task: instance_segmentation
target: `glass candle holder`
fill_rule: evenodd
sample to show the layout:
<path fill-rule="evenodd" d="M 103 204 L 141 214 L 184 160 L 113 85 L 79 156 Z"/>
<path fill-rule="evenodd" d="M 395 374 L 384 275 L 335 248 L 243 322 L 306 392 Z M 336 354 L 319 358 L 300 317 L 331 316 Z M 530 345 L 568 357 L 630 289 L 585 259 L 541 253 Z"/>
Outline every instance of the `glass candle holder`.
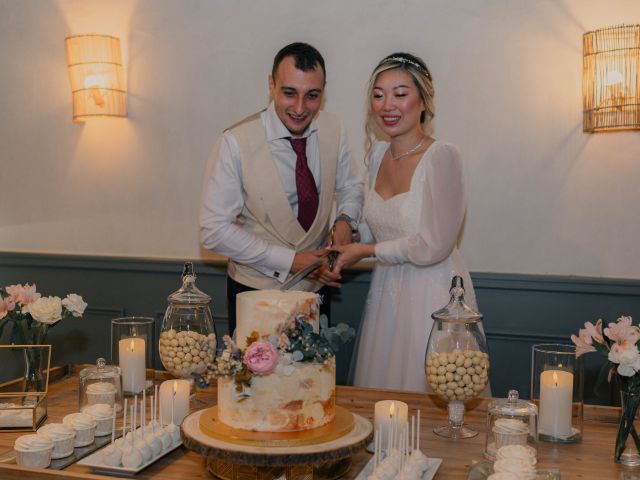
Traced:
<path fill-rule="evenodd" d="M 154 384 L 154 373 L 156 342 L 154 320 L 148 317 L 125 317 L 112 320 L 111 329 L 111 350 L 112 364 L 120 366 L 123 391 L 125 395 L 135 395 L 140 394 L 144 391 L 150 392 Z"/>
<path fill-rule="evenodd" d="M 541 344 L 532 346 L 531 400 L 538 405 L 538 440 L 556 443 L 574 443 L 581 441 L 583 426 L 583 367 L 582 358 L 576 358 L 575 346 L 559 344 Z"/>

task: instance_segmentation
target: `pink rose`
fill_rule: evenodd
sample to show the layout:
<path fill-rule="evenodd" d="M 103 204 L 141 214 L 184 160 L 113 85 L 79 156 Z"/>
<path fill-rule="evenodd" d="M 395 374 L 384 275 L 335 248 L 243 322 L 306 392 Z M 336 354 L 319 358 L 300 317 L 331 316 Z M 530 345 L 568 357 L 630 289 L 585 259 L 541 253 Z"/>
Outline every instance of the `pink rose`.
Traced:
<path fill-rule="evenodd" d="M 260 341 L 255 341 L 246 350 L 243 358 L 244 362 L 253 373 L 259 375 L 265 375 L 271 373 L 277 366 L 279 359 L 279 355 L 277 350 L 270 342 Z"/>

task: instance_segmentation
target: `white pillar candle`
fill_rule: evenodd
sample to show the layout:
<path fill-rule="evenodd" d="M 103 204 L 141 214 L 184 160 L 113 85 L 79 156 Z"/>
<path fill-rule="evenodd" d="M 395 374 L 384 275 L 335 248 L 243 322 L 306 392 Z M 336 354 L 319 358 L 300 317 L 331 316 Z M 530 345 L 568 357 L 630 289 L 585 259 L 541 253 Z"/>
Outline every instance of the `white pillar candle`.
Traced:
<path fill-rule="evenodd" d="M 172 403 L 173 405 L 173 420 L 176 425 L 180 425 L 182 421 L 189 411 L 189 381 L 185 380 L 168 380 L 161 384 L 159 393 L 161 418 L 160 421 L 164 426 L 170 424 L 172 419 Z M 175 400 L 173 398 L 175 392 Z"/>
<path fill-rule="evenodd" d="M 138 393 L 144 390 L 146 383 L 146 361 L 145 340 L 138 337 L 129 337 L 119 341 L 119 362 L 122 373 L 123 387 L 124 391 L 130 393 Z"/>
<path fill-rule="evenodd" d="M 392 424 L 396 426 L 394 433 L 402 432 L 407 425 L 408 417 L 408 406 L 405 402 L 390 400 L 376 402 L 374 413 L 374 429 L 380 428 L 381 439 L 384 439 L 382 449 L 383 453 L 387 453 L 388 440 L 390 439 L 392 444 L 396 444 L 396 439 L 391 439 Z"/>
<path fill-rule="evenodd" d="M 558 438 L 568 437 L 572 435 L 572 414 L 573 382 L 574 376 L 572 373 L 562 370 L 555 369 L 543 371 L 540 377 L 540 398 L 539 421 L 539 432 L 547 435 Z"/>

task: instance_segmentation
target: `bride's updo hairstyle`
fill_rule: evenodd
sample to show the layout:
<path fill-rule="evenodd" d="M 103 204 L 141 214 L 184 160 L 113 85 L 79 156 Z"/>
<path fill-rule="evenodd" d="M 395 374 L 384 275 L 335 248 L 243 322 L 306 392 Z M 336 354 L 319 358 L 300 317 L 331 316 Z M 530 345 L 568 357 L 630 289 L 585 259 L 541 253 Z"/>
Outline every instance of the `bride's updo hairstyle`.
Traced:
<path fill-rule="evenodd" d="M 367 94 L 368 94 L 368 118 L 371 119 L 370 102 L 374 86 L 378 76 L 382 73 L 389 70 L 398 69 L 405 71 L 410 75 L 425 106 L 425 110 L 421 113 L 420 122 L 426 133 L 429 129 L 431 119 L 435 116 L 434 103 L 434 90 L 432 77 L 424 61 L 418 57 L 408 53 L 398 52 L 387 56 L 376 66 L 370 78 Z M 370 133 L 370 122 L 368 122 L 367 129 Z"/>

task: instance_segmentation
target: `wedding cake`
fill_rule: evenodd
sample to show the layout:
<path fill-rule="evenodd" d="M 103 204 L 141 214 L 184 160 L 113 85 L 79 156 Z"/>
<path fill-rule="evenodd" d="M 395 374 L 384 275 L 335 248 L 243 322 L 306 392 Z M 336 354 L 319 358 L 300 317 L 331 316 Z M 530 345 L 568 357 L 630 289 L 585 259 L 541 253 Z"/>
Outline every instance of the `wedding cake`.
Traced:
<path fill-rule="evenodd" d="M 315 293 L 292 291 L 261 290 L 241 293 L 237 296 L 237 319 L 236 342 L 225 336 L 226 349 L 213 365 L 214 374 L 218 379 L 218 417 L 221 422 L 236 429 L 265 432 L 288 432 L 312 429 L 328 424 L 335 416 L 335 357 L 330 344 L 319 333 L 319 297 Z M 349 327 L 343 326 L 342 333 Z"/>

